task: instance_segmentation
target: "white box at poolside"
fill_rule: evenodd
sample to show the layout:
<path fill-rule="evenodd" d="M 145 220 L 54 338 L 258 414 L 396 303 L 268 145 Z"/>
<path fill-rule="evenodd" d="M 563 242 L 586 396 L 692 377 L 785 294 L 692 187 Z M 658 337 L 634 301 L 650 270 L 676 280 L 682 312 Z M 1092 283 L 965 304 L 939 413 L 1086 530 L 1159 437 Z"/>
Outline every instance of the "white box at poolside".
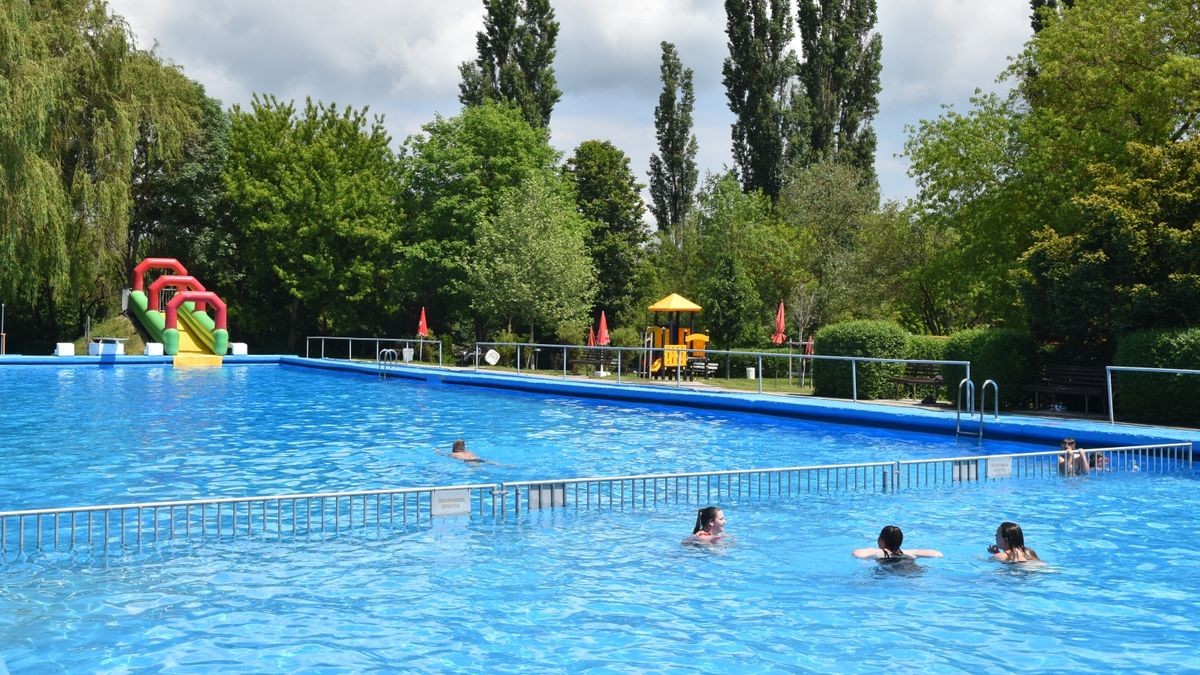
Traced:
<path fill-rule="evenodd" d="M 74 344 L 69 342 L 60 342 L 55 345 L 54 356 L 74 356 L 75 354 Z"/>
<path fill-rule="evenodd" d="M 144 355 L 149 356 L 164 356 L 163 343 L 150 342 L 145 344 L 144 351 Z"/>
<path fill-rule="evenodd" d="M 232 355 L 248 355 L 248 347 L 247 343 L 238 342 L 230 343 L 230 349 L 229 353 Z"/>
<path fill-rule="evenodd" d="M 124 348 L 124 338 L 106 338 L 100 337 L 92 339 L 88 346 L 88 353 L 93 356 L 104 355 L 122 355 L 125 353 Z"/>

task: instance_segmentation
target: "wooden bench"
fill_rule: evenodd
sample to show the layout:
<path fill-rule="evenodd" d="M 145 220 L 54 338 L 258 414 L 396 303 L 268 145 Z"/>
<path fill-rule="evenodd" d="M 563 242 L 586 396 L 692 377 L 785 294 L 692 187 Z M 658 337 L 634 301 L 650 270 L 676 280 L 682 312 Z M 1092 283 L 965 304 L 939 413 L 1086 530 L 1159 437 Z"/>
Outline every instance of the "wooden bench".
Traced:
<path fill-rule="evenodd" d="M 705 358 L 690 357 L 687 361 L 687 375 L 689 380 L 697 376 L 707 379 L 716 374 L 719 364 L 715 362 L 712 362 Z"/>
<path fill-rule="evenodd" d="M 602 371 L 607 371 L 612 369 L 615 364 L 615 358 L 611 353 L 605 352 L 588 352 L 582 356 L 568 360 L 569 367 L 573 370 L 583 367 L 590 367 Z"/>
<path fill-rule="evenodd" d="M 922 363 L 910 363 L 906 365 L 904 375 L 889 379 L 893 382 L 908 385 L 910 389 L 910 397 L 916 399 L 916 386 L 934 386 L 934 399 L 936 399 L 938 391 L 944 380 L 937 365 Z"/>
<path fill-rule="evenodd" d="M 1053 395 L 1078 395 L 1083 397 L 1085 406 L 1085 415 L 1089 412 L 1088 401 L 1091 396 L 1105 396 L 1107 392 L 1106 373 L 1104 367 L 1053 365 L 1044 368 L 1037 382 L 1022 386 L 1022 391 L 1029 391 L 1035 393 L 1035 410 L 1040 406 L 1039 395 L 1043 393 Z"/>

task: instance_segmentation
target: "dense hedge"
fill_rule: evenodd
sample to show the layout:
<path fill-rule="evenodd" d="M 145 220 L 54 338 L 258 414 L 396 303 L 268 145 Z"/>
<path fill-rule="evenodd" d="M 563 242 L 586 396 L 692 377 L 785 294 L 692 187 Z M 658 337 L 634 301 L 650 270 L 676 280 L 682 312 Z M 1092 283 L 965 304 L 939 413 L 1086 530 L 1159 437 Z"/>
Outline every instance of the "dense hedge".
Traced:
<path fill-rule="evenodd" d="M 1021 391 L 1021 385 L 1032 382 L 1035 374 L 1034 365 L 1034 343 L 1027 333 L 1011 329 L 984 329 L 963 330 L 950 336 L 943 357 L 948 360 L 971 361 L 971 377 L 979 393 L 984 381 L 991 379 L 997 383 L 1001 407 L 1011 409 L 1026 397 Z M 962 378 L 958 376 L 946 380 L 954 388 L 951 393 L 952 398 L 956 395 L 958 385 Z M 989 398 L 988 407 L 992 404 Z"/>
<path fill-rule="evenodd" d="M 897 324 L 885 321 L 852 321 L 828 326 L 818 331 L 814 337 L 814 352 L 820 355 L 858 356 L 884 358 L 906 358 L 909 334 Z M 894 398 L 897 385 L 889 380 L 904 373 L 903 363 L 859 363 L 857 369 L 857 395 L 859 399 Z M 850 362 L 815 359 L 813 366 L 814 395 L 830 397 L 851 398 L 853 393 Z"/>
<path fill-rule="evenodd" d="M 1116 413 L 1124 420 L 1197 426 L 1200 421 L 1200 405 L 1196 394 L 1200 389 L 1200 376 L 1147 373 L 1113 372 L 1113 379 Z M 1200 369 L 1200 327 L 1187 329 L 1139 331 L 1119 338 L 1113 365 L 1189 369 Z"/>

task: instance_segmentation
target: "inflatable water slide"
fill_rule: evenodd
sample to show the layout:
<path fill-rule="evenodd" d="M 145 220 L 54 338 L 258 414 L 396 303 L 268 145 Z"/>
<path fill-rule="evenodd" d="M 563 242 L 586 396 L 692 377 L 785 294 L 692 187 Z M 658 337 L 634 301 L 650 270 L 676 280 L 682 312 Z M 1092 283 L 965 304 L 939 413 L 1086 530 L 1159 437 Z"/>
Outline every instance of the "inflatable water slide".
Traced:
<path fill-rule="evenodd" d="M 201 283 L 189 274 L 184 266 L 173 258 L 146 258 L 133 269 L 128 309 L 138 320 L 153 340 L 163 344 L 163 353 L 174 357 L 174 366 L 179 367 L 220 366 L 229 344 L 226 305 L 216 294 L 205 289 Z M 156 270 L 166 271 L 153 281 L 147 290 L 144 284 L 145 273 Z M 160 307 L 163 292 L 169 289 L 176 290 L 164 307 Z"/>

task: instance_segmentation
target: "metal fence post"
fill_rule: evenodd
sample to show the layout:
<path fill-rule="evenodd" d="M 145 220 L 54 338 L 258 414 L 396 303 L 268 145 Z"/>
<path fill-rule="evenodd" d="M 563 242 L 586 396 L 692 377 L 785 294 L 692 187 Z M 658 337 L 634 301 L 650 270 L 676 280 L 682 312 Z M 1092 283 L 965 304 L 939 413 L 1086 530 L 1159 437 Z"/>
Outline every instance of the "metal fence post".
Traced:
<path fill-rule="evenodd" d="M 857 374 L 856 369 L 857 359 L 851 359 L 852 381 L 852 400 L 857 403 Z"/>

